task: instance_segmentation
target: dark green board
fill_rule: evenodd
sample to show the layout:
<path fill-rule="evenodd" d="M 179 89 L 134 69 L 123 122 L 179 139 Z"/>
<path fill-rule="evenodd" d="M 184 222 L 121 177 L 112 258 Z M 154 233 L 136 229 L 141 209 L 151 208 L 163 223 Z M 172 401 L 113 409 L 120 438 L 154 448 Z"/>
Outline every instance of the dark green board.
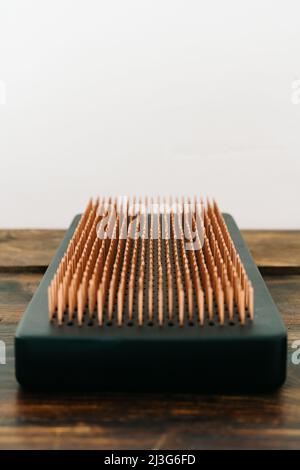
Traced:
<path fill-rule="evenodd" d="M 232 217 L 224 213 L 225 221 L 254 288 L 255 296 L 255 319 L 242 327 L 237 321 L 232 324 L 228 322 L 223 326 L 217 324 L 200 326 L 196 323 L 180 327 L 175 321 L 171 327 L 167 322 L 162 326 L 147 324 L 141 327 L 136 324 L 119 327 L 114 324 L 100 327 L 86 320 L 82 326 L 65 322 L 61 327 L 48 321 L 47 289 L 79 221 L 79 215 L 75 218 L 25 313 L 17 329 L 15 340 L 16 378 L 22 386 L 37 389 L 51 389 L 131 391 L 198 391 L 219 393 L 254 392 L 268 392 L 276 389 L 284 382 L 286 374 L 286 353 L 287 333 L 279 313 Z"/>

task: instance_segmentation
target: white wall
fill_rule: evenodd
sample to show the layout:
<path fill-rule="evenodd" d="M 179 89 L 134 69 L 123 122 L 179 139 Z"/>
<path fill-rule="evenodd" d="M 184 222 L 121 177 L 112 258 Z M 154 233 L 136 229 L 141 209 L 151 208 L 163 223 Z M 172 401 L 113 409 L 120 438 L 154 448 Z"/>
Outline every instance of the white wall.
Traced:
<path fill-rule="evenodd" d="M 101 194 L 203 194 L 217 197 L 223 209 L 234 214 L 242 228 L 300 228 L 300 81 L 300 1 L 246 0 L 242 1 L 140 0 L 81 1 L 1 0 L 0 8 L 0 227 L 66 227 L 75 213 L 83 209 L 89 196 Z"/>

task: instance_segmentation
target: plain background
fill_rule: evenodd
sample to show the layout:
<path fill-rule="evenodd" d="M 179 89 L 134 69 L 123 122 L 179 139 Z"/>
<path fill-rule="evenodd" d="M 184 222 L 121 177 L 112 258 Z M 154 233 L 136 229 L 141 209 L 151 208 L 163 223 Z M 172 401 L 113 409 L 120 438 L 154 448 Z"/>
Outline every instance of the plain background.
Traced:
<path fill-rule="evenodd" d="M 242 228 L 300 228 L 300 2 L 285 0 L 206 1 L 174 0 L 45 1 L 0 0 L 0 227 L 67 227 L 74 214 L 82 210 L 90 195 L 161 194 L 199 194 L 216 197 L 224 211 L 231 212 Z"/>

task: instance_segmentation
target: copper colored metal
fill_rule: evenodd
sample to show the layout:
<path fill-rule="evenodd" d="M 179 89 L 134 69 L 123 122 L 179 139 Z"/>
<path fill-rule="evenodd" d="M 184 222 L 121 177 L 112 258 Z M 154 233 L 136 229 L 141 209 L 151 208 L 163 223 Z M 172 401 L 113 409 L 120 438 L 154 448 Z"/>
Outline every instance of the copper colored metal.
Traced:
<path fill-rule="evenodd" d="M 48 288 L 49 320 L 62 324 L 66 321 L 75 321 L 80 325 L 84 325 L 86 317 L 89 321 L 95 320 L 101 326 L 108 322 L 123 326 L 129 321 L 141 327 L 150 321 L 162 327 L 174 322 L 183 327 L 187 322 L 203 326 L 207 322 L 216 322 L 221 325 L 236 320 L 242 325 L 254 319 L 254 290 L 232 240 L 222 214 L 216 201 L 204 203 L 202 199 L 196 197 L 164 198 L 100 198 L 95 201 L 89 201 L 57 270 Z"/>

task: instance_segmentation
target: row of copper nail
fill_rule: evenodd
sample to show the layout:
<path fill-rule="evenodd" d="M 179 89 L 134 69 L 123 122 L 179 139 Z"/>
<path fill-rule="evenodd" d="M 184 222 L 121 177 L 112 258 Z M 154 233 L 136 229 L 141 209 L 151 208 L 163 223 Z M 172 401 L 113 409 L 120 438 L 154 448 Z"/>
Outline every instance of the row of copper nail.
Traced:
<path fill-rule="evenodd" d="M 204 204 L 200 198 L 139 199 L 137 204 L 136 198 L 119 201 L 112 198 L 103 198 L 89 202 L 52 280 L 48 292 L 50 321 L 55 318 L 61 325 L 65 318 L 83 324 L 85 313 L 91 320 L 95 314 L 100 326 L 108 321 L 123 325 L 126 317 L 140 325 L 156 318 L 159 325 L 167 321 L 177 320 L 182 327 L 186 320 L 204 324 L 206 317 L 210 322 L 216 317 L 219 324 L 224 324 L 226 319 L 233 321 L 236 310 L 241 324 L 254 317 L 254 292 L 244 266 L 238 254 L 220 210 L 216 202 Z M 108 215 L 110 205 L 117 213 Z"/>

